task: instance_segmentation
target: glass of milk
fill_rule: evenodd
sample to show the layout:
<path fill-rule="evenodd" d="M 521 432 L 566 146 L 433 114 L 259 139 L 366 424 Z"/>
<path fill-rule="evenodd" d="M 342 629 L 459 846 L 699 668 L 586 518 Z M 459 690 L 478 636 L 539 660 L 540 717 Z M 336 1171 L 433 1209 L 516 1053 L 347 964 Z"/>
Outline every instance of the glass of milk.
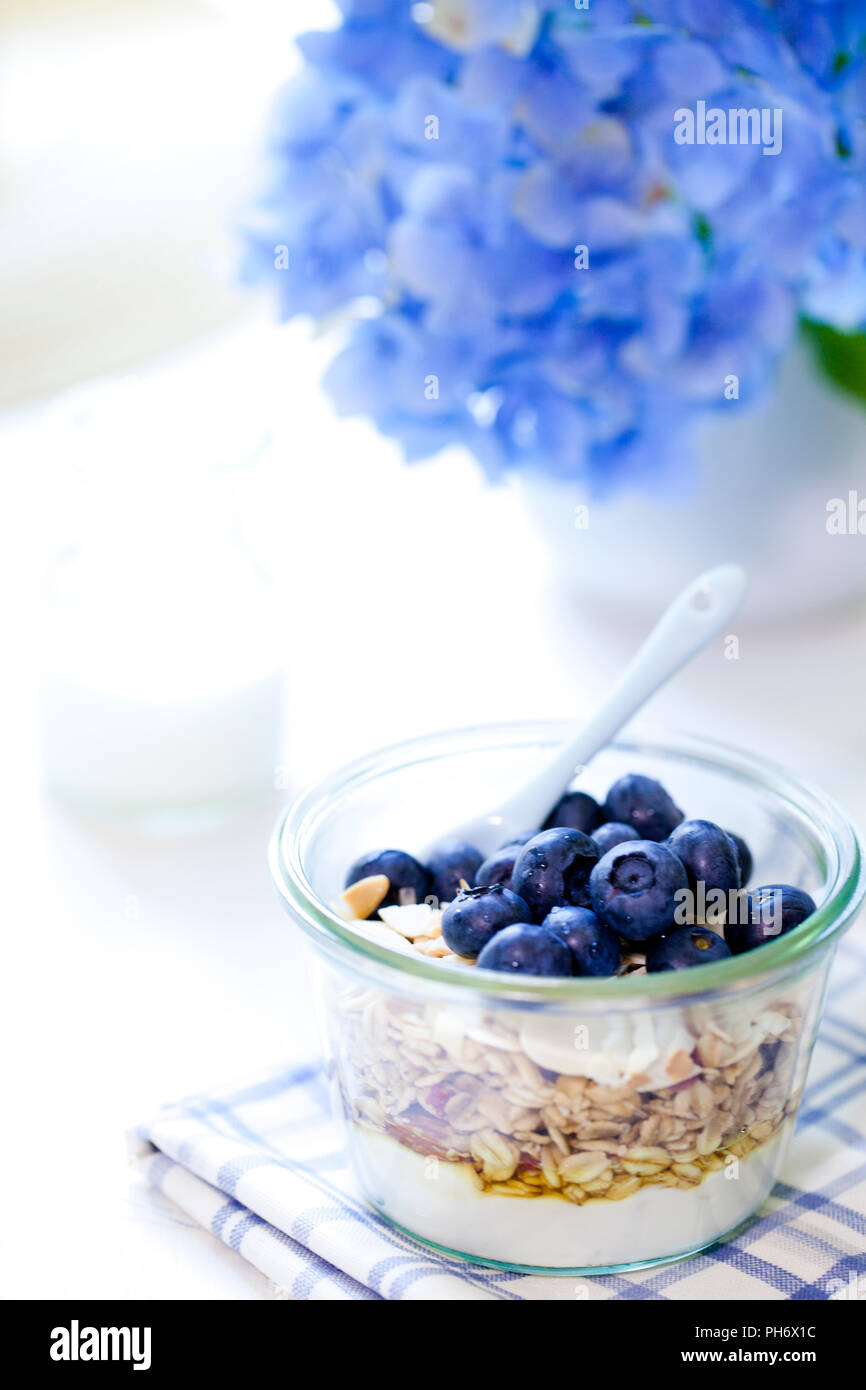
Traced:
<path fill-rule="evenodd" d="M 40 727 L 43 780 L 53 794 L 84 812 L 139 820 L 168 828 L 217 820 L 272 793 L 280 776 L 285 677 L 273 585 L 255 547 L 255 478 L 267 456 L 267 440 L 211 381 L 207 401 L 182 374 L 92 387 L 63 404 L 46 426 L 52 449 L 62 460 L 62 482 L 68 501 L 62 535 L 45 573 L 40 673 Z"/>

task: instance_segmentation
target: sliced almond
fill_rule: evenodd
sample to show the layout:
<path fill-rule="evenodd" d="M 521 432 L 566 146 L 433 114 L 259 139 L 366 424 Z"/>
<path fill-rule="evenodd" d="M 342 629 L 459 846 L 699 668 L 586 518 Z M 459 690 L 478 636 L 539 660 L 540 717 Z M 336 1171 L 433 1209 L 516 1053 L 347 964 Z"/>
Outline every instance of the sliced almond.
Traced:
<path fill-rule="evenodd" d="M 387 875 L 377 874 L 360 879 L 348 887 L 342 895 L 353 919 L 366 919 L 378 908 L 388 894 L 390 883 Z"/>
<path fill-rule="evenodd" d="M 446 944 L 441 937 L 427 937 L 415 938 L 413 943 L 414 947 L 428 957 L 438 958 L 442 959 L 452 954 Z"/>
<path fill-rule="evenodd" d="M 681 1048 L 672 1054 L 666 1063 L 665 1072 L 677 1083 L 685 1080 L 697 1072 L 697 1068 L 690 1054 Z"/>
<path fill-rule="evenodd" d="M 433 937 L 440 922 L 440 912 L 432 908 L 426 903 L 419 904 L 395 905 L 380 909 L 379 916 L 386 925 L 407 939 L 414 941 L 419 938 Z"/>

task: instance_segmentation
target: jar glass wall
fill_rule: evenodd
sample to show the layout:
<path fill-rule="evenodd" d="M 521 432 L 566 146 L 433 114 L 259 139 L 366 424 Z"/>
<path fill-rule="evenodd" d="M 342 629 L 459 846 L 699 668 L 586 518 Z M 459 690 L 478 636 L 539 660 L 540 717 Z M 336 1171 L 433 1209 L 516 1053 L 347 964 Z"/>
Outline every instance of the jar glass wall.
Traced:
<path fill-rule="evenodd" d="M 678 804 L 743 834 L 755 855 L 753 882 L 792 882 L 812 893 L 820 909 L 802 928 L 749 954 L 696 970 L 602 980 L 513 977 L 395 952 L 358 936 L 340 916 L 338 905 L 345 868 L 358 854 L 380 843 L 412 848 L 516 786 L 565 735 L 565 726 L 547 723 L 461 731 L 403 745 L 355 765 L 306 794 L 277 829 L 271 850 L 275 877 L 289 911 L 315 944 L 328 1058 L 360 1187 L 376 1210 L 408 1232 L 450 1253 L 517 1269 L 599 1273 L 674 1258 L 704 1247 L 741 1224 L 767 1196 L 779 1172 L 801 1096 L 835 942 L 861 902 L 863 887 L 857 838 L 843 815 L 821 794 L 752 758 L 694 740 L 617 743 L 598 757 L 580 784 L 598 794 L 627 769 L 662 779 Z"/>

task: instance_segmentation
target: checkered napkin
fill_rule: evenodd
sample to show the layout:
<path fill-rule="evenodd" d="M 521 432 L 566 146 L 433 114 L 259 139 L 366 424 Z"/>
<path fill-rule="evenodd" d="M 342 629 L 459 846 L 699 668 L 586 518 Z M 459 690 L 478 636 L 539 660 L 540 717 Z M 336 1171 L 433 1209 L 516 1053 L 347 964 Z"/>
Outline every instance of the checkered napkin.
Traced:
<path fill-rule="evenodd" d="M 332 1119 L 324 1075 L 318 1063 L 292 1068 L 230 1093 L 201 1095 L 165 1110 L 139 1132 L 143 1168 L 149 1182 L 268 1277 L 276 1296 L 294 1300 L 313 1299 L 667 1299 L 734 1300 L 866 1298 L 866 936 L 850 936 L 840 946 L 798 1125 L 781 1181 L 752 1223 L 738 1235 L 689 1260 L 639 1273 L 586 1279 L 511 1274 L 441 1257 L 396 1231 L 367 1207 L 353 1183 L 340 1130 Z"/>

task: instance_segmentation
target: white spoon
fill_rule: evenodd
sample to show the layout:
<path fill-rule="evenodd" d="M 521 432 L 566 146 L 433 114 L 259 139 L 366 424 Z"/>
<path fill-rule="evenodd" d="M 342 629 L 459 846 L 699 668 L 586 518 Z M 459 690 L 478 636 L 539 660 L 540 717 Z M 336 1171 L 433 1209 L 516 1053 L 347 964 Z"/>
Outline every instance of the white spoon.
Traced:
<path fill-rule="evenodd" d="M 461 824 L 437 839 L 437 844 L 454 838 L 468 843 L 487 856 L 513 835 L 541 825 L 574 776 L 622 727 L 651 696 L 727 624 L 741 603 L 746 587 L 746 574 L 737 564 L 725 564 L 705 572 L 685 588 L 663 614 L 594 716 L 567 742 L 530 782 L 497 808 Z"/>

